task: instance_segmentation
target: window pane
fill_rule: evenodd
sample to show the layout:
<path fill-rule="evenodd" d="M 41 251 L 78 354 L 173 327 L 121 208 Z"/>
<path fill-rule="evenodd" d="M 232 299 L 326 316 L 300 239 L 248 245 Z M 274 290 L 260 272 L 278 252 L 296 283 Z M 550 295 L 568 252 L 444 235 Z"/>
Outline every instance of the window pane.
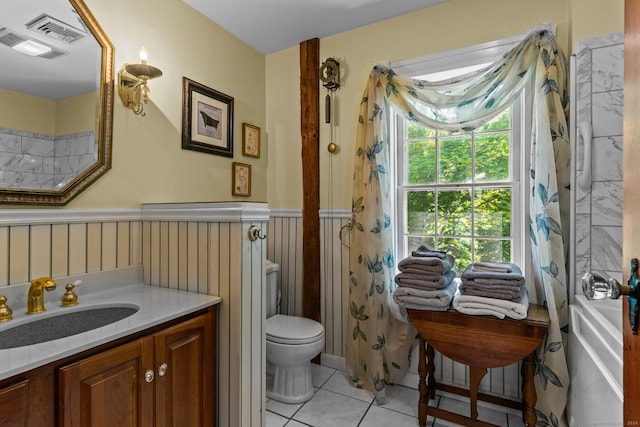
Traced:
<path fill-rule="evenodd" d="M 419 236 L 408 236 L 407 243 L 407 255 L 409 255 L 412 251 L 417 249 L 421 246 L 425 246 L 428 248 L 435 248 L 435 240 L 433 237 Z"/>
<path fill-rule="evenodd" d="M 472 170 L 472 150 L 471 139 L 469 135 L 461 135 L 443 138 L 439 142 L 439 179 L 441 183 L 465 183 L 471 181 Z"/>
<path fill-rule="evenodd" d="M 430 128 L 424 127 L 418 124 L 414 123 L 404 122 L 408 123 L 407 128 L 407 137 L 410 139 L 418 138 L 431 137 L 435 136 L 436 132 L 435 130 Z"/>
<path fill-rule="evenodd" d="M 474 206 L 475 212 L 475 233 L 480 236 L 503 237 L 511 237 L 511 189 L 476 189 L 475 194 Z"/>
<path fill-rule="evenodd" d="M 510 116 L 510 109 L 508 108 L 501 113 L 489 122 L 480 128 L 476 129 L 476 132 L 483 132 L 492 131 L 507 130 L 511 129 Z"/>
<path fill-rule="evenodd" d="M 510 262 L 511 258 L 511 240 L 499 240 L 477 239 L 476 238 L 475 261 L 501 261 Z"/>
<path fill-rule="evenodd" d="M 415 191 L 407 193 L 407 233 L 435 234 L 435 192 L 431 191 Z"/>
<path fill-rule="evenodd" d="M 438 226 L 438 234 L 443 235 L 471 235 L 471 201 L 470 190 L 466 189 L 460 190 L 442 191 L 438 192 L 438 214 L 437 218 Z"/>
<path fill-rule="evenodd" d="M 458 278 L 467 266 L 471 264 L 471 238 L 438 238 L 438 249 L 444 251 L 453 255 L 456 261 L 455 268 Z"/>
<path fill-rule="evenodd" d="M 509 180 L 510 148 L 510 133 L 492 133 L 477 136 L 475 142 L 476 155 L 475 172 L 475 180 L 478 182 L 495 181 L 505 181 Z"/>
<path fill-rule="evenodd" d="M 407 158 L 408 173 L 407 180 L 408 184 L 431 184 L 436 182 L 436 158 L 435 139 L 412 142 L 408 142 L 408 149 Z"/>

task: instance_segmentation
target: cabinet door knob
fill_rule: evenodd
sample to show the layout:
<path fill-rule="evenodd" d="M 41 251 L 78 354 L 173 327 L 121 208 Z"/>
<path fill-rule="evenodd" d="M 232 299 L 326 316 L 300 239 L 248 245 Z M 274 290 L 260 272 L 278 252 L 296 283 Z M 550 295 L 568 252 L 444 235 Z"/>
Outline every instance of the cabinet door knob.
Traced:
<path fill-rule="evenodd" d="M 145 380 L 147 383 L 151 383 L 154 379 L 155 375 L 153 370 L 150 369 L 145 372 Z"/>
<path fill-rule="evenodd" d="M 162 377 L 163 376 L 166 374 L 167 368 L 168 368 L 167 363 L 162 363 L 158 368 L 158 375 Z"/>

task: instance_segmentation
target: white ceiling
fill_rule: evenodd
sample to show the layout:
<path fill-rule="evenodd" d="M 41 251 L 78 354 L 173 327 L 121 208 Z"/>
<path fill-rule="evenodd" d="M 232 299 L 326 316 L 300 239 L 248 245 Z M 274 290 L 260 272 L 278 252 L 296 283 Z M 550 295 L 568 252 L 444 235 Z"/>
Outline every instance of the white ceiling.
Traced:
<path fill-rule="evenodd" d="M 263 54 L 268 54 L 295 46 L 304 41 L 314 38 L 322 38 L 383 20 L 426 8 L 449 0 L 182 0 L 234 35 Z"/>
<path fill-rule="evenodd" d="M 100 47 L 91 33 L 82 39 L 69 44 L 37 33 L 27 28 L 25 24 L 44 13 L 79 30 L 85 30 L 68 0 L 2 0 L 2 10 L 0 17 L 0 28 L 6 27 L 19 34 L 40 41 L 59 50 L 70 53 L 51 59 L 28 56 L 0 43 L 0 87 L 14 91 L 50 99 L 63 99 L 68 97 L 96 91 L 99 87 L 98 78 L 100 71 L 101 52 Z"/>

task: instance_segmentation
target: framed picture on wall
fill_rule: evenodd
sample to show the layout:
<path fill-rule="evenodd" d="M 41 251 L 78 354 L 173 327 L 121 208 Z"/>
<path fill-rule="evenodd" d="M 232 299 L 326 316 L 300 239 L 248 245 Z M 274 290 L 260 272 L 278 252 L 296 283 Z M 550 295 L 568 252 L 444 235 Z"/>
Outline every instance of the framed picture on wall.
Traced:
<path fill-rule="evenodd" d="M 239 196 L 251 196 L 251 166 L 252 165 L 234 162 L 232 164 L 232 195 Z"/>
<path fill-rule="evenodd" d="M 183 78 L 183 109 L 182 132 L 182 148 L 197 151 L 229 157 L 233 157 L 233 128 L 234 98 L 184 77 Z"/>
<path fill-rule="evenodd" d="M 242 123 L 242 143 L 243 155 L 247 156 L 256 157 L 260 158 L 260 143 L 261 131 L 259 127 L 246 123 Z"/>

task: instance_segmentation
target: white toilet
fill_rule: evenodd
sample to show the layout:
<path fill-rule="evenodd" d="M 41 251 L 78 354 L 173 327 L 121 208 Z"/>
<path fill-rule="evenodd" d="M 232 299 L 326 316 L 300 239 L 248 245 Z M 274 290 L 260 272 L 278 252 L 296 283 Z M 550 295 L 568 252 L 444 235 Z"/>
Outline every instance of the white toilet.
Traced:
<path fill-rule="evenodd" d="M 267 306 L 266 333 L 266 393 L 269 398 L 285 403 L 301 403 L 310 399 L 314 392 L 311 373 L 311 360 L 324 349 L 325 339 L 324 327 L 319 323 L 311 319 L 295 316 L 277 314 L 278 300 L 278 281 L 279 265 L 266 260 Z"/>

